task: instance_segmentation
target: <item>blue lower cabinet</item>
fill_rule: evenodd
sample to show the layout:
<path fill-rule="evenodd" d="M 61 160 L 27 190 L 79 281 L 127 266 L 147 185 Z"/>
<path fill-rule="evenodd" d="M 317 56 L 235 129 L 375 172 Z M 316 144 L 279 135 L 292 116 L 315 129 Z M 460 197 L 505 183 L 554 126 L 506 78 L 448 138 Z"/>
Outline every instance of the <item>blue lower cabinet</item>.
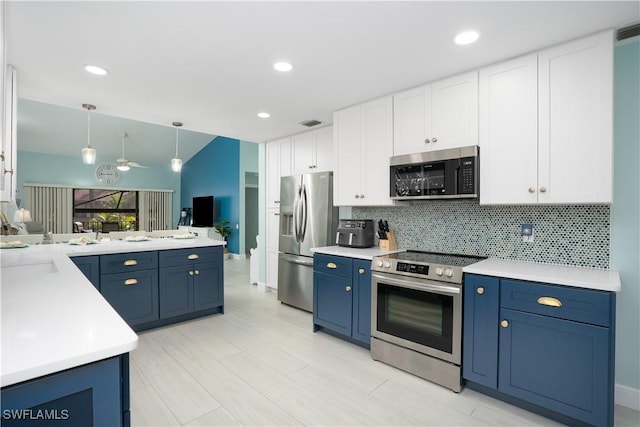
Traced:
<path fill-rule="evenodd" d="M 613 426 L 614 404 L 615 318 L 615 293 L 587 289 L 474 275 L 465 275 L 464 293 L 463 374 L 468 386 L 568 424 L 584 423 L 597 426 Z"/>
<path fill-rule="evenodd" d="M 96 255 L 90 256 L 81 256 L 69 258 L 78 268 L 90 281 L 99 291 L 100 277 L 100 257 Z"/>
<path fill-rule="evenodd" d="M 354 287 L 353 296 L 352 337 L 357 340 L 368 346 L 370 345 L 371 331 L 371 262 L 362 260 L 353 260 L 353 281 Z"/>
<path fill-rule="evenodd" d="M 224 271 L 222 262 L 211 262 L 209 263 L 199 263 L 195 265 L 195 271 L 193 284 L 194 300 L 194 311 L 204 310 L 223 306 L 224 297 L 223 274 Z"/>
<path fill-rule="evenodd" d="M 120 356 L 107 359 L 3 388 L 0 392 L 2 426 L 76 426 L 80 427 L 95 426 L 119 426 L 128 427 L 130 423 L 128 353 Z"/>
<path fill-rule="evenodd" d="M 370 261 L 321 254 L 314 256 L 314 298 L 313 313 L 314 331 L 325 329 L 343 336 L 354 342 L 368 347 L 370 343 L 371 319 L 371 282 Z"/>
<path fill-rule="evenodd" d="M 159 314 L 161 319 L 164 319 L 193 312 L 193 271 L 192 266 L 182 266 L 163 268 L 159 268 Z"/>
<path fill-rule="evenodd" d="M 128 273 L 106 274 L 101 275 L 100 284 L 101 292 L 104 297 L 127 323 L 132 326 L 160 319 L 159 318 L 158 287 L 158 272 L 155 268 L 154 270 L 141 270 Z"/>

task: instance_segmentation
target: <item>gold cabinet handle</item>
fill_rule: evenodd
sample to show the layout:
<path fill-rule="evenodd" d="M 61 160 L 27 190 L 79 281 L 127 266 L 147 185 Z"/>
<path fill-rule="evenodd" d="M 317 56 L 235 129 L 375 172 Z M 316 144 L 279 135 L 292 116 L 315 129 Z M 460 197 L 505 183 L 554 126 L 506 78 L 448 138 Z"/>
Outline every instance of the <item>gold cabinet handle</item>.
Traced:
<path fill-rule="evenodd" d="M 476 291 L 477 293 L 477 294 L 481 295 L 484 294 L 485 291 L 483 287 L 478 287 Z"/>
<path fill-rule="evenodd" d="M 330 263 L 327 263 L 326 267 L 332 269 L 336 269 L 337 267 L 338 266 L 334 263 L 332 262 L 328 262 Z"/>
<path fill-rule="evenodd" d="M 199 273 L 199 270 L 195 270 L 195 275 L 199 275 L 200 271 Z"/>
<path fill-rule="evenodd" d="M 186 257 L 190 260 L 197 259 L 199 258 L 199 255 L 195 254 L 191 254 Z"/>
<path fill-rule="evenodd" d="M 133 266 L 137 265 L 137 260 L 127 260 L 123 262 L 124 267 L 125 266 Z"/>
<path fill-rule="evenodd" d="M 358 273 L 362 275 L 363 274 L 365 273 L 365 269 L 363 268 L 359 268 L 358 271 Z"/>
<path fill-rule="evenodd" d="M 543 186 L 541 187 L 540 188 L 540 192 L 545 193 L 547 190 L 547 188 Z"/>
<path fill-rule="evenodd" d="M 546 297 L 541 297 L 537 299 L 538 304 L 554 307 L 562 307 L 562 302 L 559 300 L 555 298 L 551 297 L 548 297 L 544 296 Z"/>
<path fill-rule="evenodd" d="M 191 270 L 187 273 L 191 276 L 195 275 L 194 274 L 194 271 Z"/>
<path fill-rule="evenodd" d="M 500 323 L 503 328 L 507 328 L 509 326 L 509 322 L 506 320 L 502 320 L 501 323 Z"/>
<path fill-rule="evenodd" d="M 138 283 L 137 279 L 132 278 L 130 279 L 126 279 L 124 282 L 125 285 L 134 285 Z"/>
<path fill-rule="evenodd" d="M 345 288 L 346 292 L 350 292 L 352 288 L 351 286 L 347 285 Z"/>

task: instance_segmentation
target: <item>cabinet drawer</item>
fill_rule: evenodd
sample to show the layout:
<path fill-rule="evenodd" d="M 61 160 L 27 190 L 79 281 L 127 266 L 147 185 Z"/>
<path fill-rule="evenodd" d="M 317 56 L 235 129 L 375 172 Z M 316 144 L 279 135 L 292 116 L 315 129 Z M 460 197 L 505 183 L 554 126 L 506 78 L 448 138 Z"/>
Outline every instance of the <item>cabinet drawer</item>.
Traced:
<path fill-rule="evenodd" d="M 161 267 L 167 267 L 183 265 L 193 263 L 212 262 L 221 261 L 222 247 L 203 247 L 183 249 L 165 250 L 159 252 L 159 263 Z"/>
<path fill-rule="evenodd" d="M 351 278 L 352 274 L 352 259 L 343 257 L 318 254 L 314 255 L 314 271 L 334 275 Z"/>
<path fill-rule="evenodd" d="M 106 274 L 119 273 L 150 269 L 156 269 L 158 266 L 158 258 L 157 251 L 146 251 L 144 252 L 136 252 L 121 254 L 102 255 L 100 258 L 100 274 Z"/>
<path fill-rule="evenodd" d="M 612 295 L 608 292 L 531 282 L 508 280 L 502 279 L 501 284 L 501 307 L 558 318 L 605 326 L 610 326 L 612 309 Z"/>

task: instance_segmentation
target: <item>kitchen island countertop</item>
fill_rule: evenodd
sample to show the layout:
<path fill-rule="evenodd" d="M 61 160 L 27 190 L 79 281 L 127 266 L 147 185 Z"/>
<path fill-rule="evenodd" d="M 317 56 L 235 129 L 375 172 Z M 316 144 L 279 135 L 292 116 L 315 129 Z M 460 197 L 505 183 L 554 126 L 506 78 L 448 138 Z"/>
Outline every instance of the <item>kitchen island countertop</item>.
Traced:
<path fill-rule="evenodd" d="M 329 246 L 325 247 L 320 247 L 312 248 L 310 252 L 316 253 L 339 256 L 368 260 L 372 260 L 373 257 L 395 253 L 404 252 L 404 249 L 388 250 L 383 250 L 376 246 L 365 248 L 356 248 L 336 246 Z"/>
<path fill-rule="evenodd" d="M 546 283 L 613 292 L 621 292 L 621 286 L 619 272 L 612 270 L 539 263 L 490 258 L 470 265 L 463 268 L 464 273 L 469 273 L 490 276 Z"/>
<path fill-rule="evenodd" d="M 175 239 L 157 239 L 141 242 L 105 241 L 98 244 L 79 246 L 64 244 L 36 245 L 22 248 L 0 250 L 1 342 L 0 386 L 3 387 L 129 352 L 137 347 L 138 336 L 133 331 L 74 264 L 69 257 L 87 255 L 94 255 L 224 245 L 225 242 L 204 238 L 179 240 Z"/>

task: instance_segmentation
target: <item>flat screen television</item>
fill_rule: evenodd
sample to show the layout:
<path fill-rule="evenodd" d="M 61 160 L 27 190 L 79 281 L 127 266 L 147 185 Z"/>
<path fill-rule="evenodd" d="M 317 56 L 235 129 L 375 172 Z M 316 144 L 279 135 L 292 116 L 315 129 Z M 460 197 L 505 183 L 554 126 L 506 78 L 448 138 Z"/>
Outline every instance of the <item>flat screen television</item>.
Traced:
<path fill-rule="evenodd" d="M 197 227 L 213 227 L 214 221 L 214 196 L 202 196 L 200 197 L 193 197 L 192 212 L 193 217 L 192 226 Z"/>

